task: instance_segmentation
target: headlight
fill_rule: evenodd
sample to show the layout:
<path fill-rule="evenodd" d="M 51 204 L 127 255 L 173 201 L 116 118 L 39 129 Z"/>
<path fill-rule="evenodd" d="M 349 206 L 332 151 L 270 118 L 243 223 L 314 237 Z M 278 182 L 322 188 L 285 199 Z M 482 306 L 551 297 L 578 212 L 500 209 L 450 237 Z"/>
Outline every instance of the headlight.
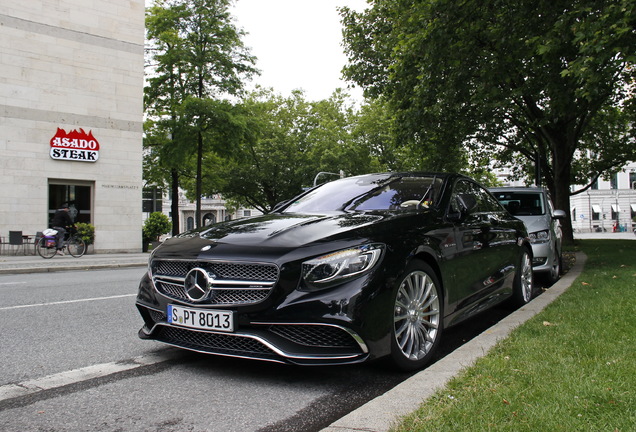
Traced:
<path fill-rule="evenodd" d="M 540 243 L 545 243 L 549 241 L 550 239 L 550 231 L 548 230 L 544 230 L 542 231 L 534 232 L 529 234 L 530 241 L 535 244 Z"/>
<path fill-rule="evenodd" d="M 305 288 L 311 291 L 330 287 L 359 276 L 369 271 L 379 261 L 385 246 L 381 244 L 370 244 L 362 246 L 338 251 L 309 260 L 302 264 L 302 278 Z"/>

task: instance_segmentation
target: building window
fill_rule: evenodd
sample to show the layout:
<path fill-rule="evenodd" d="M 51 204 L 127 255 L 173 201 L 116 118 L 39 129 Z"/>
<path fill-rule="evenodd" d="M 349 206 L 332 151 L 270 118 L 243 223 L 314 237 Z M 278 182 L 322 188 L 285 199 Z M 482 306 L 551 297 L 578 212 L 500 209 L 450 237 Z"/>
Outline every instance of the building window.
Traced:
<path fill-rule="evenodd" d="M 592 205 L 592 220 L 593 220 L 597 221 L 601 219 L 601 212 L 602 214 L 601 207 L 598 205 Z"/>
<path fill-rule="evenodd" d="M 598 190 L 598 177 L 591 186 L 591 189 L 594 190 Z"/>
<path fill-rule="evenodd" d="M 616 220 L 618 220 L 619 219 L 620 209 L 619 205 L 617 204 L 612 204 L 611 207 L 611 219 Z"/>
<path fill-rule="evenodd" d="M 194 218 L 192 217 L 188 217 L 186 221 L 186 230 L 189 230 L 187 231 L 194 229 Z"/>
<path fill-rule="evenodd" d="M 629 180 L 630 188 L 632 189 L 636 189 L 636 172 L 630 172 L 629 175 Z"/>
<path fill-rule="evenodd" d="M 617 174 L 613 174 L 610 180 L 610 189 L 618 189 L 618 174 L 616 173 Z"/>
<path fill-rule="evenodd" d="M 151 187 L 143 188 L 142 203 L 142 211 L 146 213 L 158 212 L 162 212 L 162 190 L 155 186 Z"/>
<path fill-rule="evenodd" d="M 243 212 L 243 216 L 246 217 L 252 216 L 251 215 L 251 210 L 244 210 Z"/>

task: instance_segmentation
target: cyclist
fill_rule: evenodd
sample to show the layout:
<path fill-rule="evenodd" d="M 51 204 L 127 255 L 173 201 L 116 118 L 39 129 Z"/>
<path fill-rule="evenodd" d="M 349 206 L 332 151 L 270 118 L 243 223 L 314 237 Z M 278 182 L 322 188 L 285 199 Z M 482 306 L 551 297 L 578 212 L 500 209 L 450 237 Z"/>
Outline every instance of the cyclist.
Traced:
<path fill-rule="evenodd" d="M 68 203 L 64 203 L 55 213 L 51 222 L 51 227 L 58 231 L 57 236 L 57 254 L 63 255 L 65 254 L 62 252 L 64 237 L 68 227 L 74 227 L 74 224 L 69 212 L 70 209 Z"/>

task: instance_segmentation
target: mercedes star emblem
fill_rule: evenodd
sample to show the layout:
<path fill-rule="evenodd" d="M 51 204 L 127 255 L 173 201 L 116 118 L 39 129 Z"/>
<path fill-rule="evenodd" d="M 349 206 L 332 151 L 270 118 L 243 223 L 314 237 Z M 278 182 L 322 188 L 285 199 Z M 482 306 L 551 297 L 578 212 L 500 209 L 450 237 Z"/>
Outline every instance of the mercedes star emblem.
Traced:
<path fill-rule="evenodd" d="M 210 287 L 210 278 L 208 274 L 204 269 L 198 268 L 194 268 L 188 272 L 185 278 L 184 285 L 185 293 L 190 300 L 194 302 L 199 302 L 204 300 L 208 295 Z"/>

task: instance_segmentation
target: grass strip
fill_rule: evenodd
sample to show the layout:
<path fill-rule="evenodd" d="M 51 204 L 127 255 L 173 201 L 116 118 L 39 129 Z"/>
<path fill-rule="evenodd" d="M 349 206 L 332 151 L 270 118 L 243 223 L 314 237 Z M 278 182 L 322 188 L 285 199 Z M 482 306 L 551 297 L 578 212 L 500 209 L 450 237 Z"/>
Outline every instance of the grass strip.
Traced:
<path fill-rule="evenodd" d="M 636 267 L 636 240 L 586 240 L 578 242 L 577 247 L 589 257 L 585 269 L 569 289 L 542 312 L 512 332 L 510 337 L 498 343 L 489 353 L 448 383 L 446 387 L 424 402 L 419 409 L 390 430 L 395 432 L 428 431 L 592 431 L 628 432 L 636 430 Z"/>

